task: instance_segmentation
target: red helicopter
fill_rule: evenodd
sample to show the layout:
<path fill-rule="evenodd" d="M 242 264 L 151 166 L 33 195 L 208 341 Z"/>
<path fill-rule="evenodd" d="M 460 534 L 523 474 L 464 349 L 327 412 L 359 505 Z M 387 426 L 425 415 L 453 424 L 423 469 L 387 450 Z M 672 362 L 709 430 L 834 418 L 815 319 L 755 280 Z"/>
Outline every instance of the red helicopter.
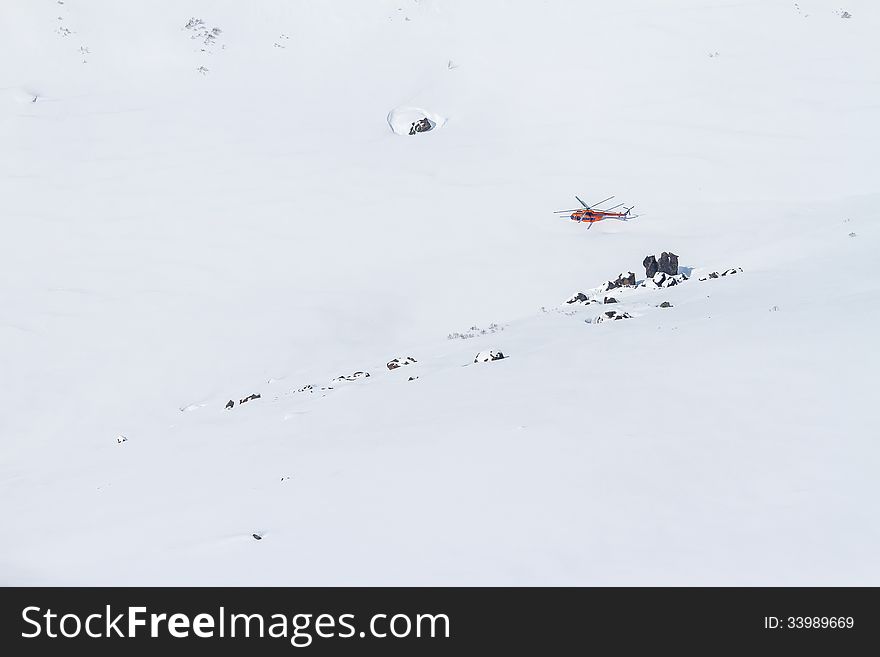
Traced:
<path fill-rule="evenodd" d="M 615 212 L 616 209 L 624 206 L 623 202 L 608 209 L 599 209 L 598 206 L 614 198 L 614 195 L 591 205 L 588 205 L 577 196 L 574 197 L 579 201 L 583 207 L 572 210 L 555 211 L 556 214 L 570 214 L 570 219 L 573 221 L 589 223 L 588 229 L 591 228 L 593 223 L 609 218 L 625 221 L 629 218 L 633 218 L 636 215 L 631 215 L 631 211 L 636 206 L 624 207 L 624 212 Z"/>

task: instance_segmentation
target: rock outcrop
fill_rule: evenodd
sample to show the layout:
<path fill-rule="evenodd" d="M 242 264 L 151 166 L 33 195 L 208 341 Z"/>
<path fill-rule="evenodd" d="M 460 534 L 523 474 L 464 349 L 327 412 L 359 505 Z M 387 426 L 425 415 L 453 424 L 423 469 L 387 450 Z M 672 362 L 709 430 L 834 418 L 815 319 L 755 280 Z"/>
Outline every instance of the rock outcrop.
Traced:
<path fill-rule="evenodd" d="M 363 378 L 370 378 L 370 373 L 362 371 L 357 371 L 352 374 L 340 376 L 333 379 L 332 382 L 348 381 L 352 381 Z"/>
<path fill-rule="evenodd" d="M 650 255 L 645 258 L 643 262 L 646 272 L 646 279 L 651 279 L 659 272 L 669 275 L 674 276 L 678 274 L 678 256 L 671 252 L 662 252 L 659 261 L 654 255 Z"/>
<path fill-rule="evenodd" d="M 434 128 L 432 122 L 426 117 L 412 123 L 409 131 L 409 135 L 415 135 L 415 134 L 429 131 Z"/>
<path fill-rule="evenodd" d="M 632 318 L 632 315 L 621 311 L 612 310 L 603 312 L 602 314 L 595 318 L 594 323 L 601 323 L 605 321 L 620 320 Z"/>
<path fill-rule="evenodd" d="M 413 357 L 409 356 L 403 358 L 396 358 L 388 362 L 386 366 L 387 366 L 388 370 L 393 370 L 418 362 Z"/>
<path fill-rule="evenodd" d="M 626 274 L 620 273 L 616 280 L 606 282 L 601 288 L 603 292 L 613 289 L 624 287 L 636 287 L 636 278 L 635 273 L 629 272 Z"/>
<path fill-rule="evenodd" d="M 711 272 L 705 276 L 698 279 L 699 281 L 703 281 L 711 279 L 715 279 L 724 276 L 732 275 L 743 271 L 742 268 L 730 268 L 720 273 L 716 271 L 717 272 Z"/>
<path fill-rule="evenodd" d="M 501 351 L 491 351 L 481 351 L 475 356 L 474 363 L 483 363 L 502 359 L 506 358 Z"/>
<path fill-rule="evenodd" d="M 688 280 L 687 276 L 683 274 L 671 275 L 657 271 L 653 277 L 646 279 L 642 285 L 645 287 L 655 289 L 671 287 Z"/>

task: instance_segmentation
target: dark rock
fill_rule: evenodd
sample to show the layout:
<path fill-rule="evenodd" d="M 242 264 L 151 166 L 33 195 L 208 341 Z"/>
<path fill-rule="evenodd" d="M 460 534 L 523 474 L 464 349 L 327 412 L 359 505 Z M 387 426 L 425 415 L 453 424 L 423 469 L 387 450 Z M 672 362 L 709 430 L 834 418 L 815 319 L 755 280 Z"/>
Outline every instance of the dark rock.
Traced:
<path fill-rule="evenodd" d="M 345 376 L 345 375 L 337 377 L 332 382 L 341 381 L 353 381 L 362 378 L 369 378 L 370 376 L 369 372 L 360 371 L 356 371 L 351 375 Z"/>
<path fill-rule="evenodd" d="M 678 256 L 671 252 L 663 252 L 659 260 L 658 265 L 660 271 L 669 275 L 678 275 Z"/>
<path fill-rule="evenodd" d="M 619 320 L 633 318 L 628 313 L 614 310 L 606 311 L 601 315 L 597 317 L 594 321 L 596 323 L 600 323 L 604 321 L 615 320 Z"/>
<path fill-rule="evenodd" d="M 671 302 L 666 301 L 662 302 L 659 307 L 662 308 L 670 308 L 674 306 L 670 303 Z"/>
<path fill-rule="evenodd" d="M 658 271 L 673 276 L 678 274 L 678 256 L 671 252 L 662 252 L 658 262 L 656 257 L 652 255 L 648 256 L 644 259 L 643 264 L 646 270 L 646 278 L 653 278 Z"/>
<path fill-rule="evenodd" d="M 430 131 L 434 127 L 430 120 L 426 118 L 423 118 L 418 121 L 412 123 L 410 128 L 409 135 L 416 135 L 414 134 Z"/>
<path fill-rule="evenodd" d="M 255 393 L 248 396 L 240 400 L 239 404 L 243 404 L 249 401 L 262 398 L 260 394 Z M 228 403 L 227 406 L 228 408 Z"/>
<path fill-rule="evenodd" d="M 263 536 L 257 533 L 253 533 L 252 536 L 255 540 L 262 540 Z"/>
<path fill-rule="evenodd" d="M 669 275 L 663 272 L 658 271 L 653 277 L 644 281 L 642 286 L 653 289 L 666 288 L 676 285 L 688 280 L 687 276 L 683 274 L 673 275 Z"/>
<path fill-rule="evenodd" d="M 604 286 L 604 291 L 606 291 L 617 288 L 626 287 L 634 287 L 636 284 L 636 275 L 632 272 L 628 272 L 628 275 L 620 274 L 616 280 L 607 282 Z"/>
<path fill-rule="evenodd" d="M 716 279 L 722 276 L 726 276 L 731 275 L 743 272 L 742 268 L 731 268 L 726 270 L 719 274 L 718 272 L 711 272 L 706 276 L 699 279 L 701 281 L 712 279 Z"/>
<path fill-rule="evenodd" d="M 491 351 L 487 351 L 479 352 L 474 359 L 474 363 L 482 363 L 487 362 L 494 361 L 506 358 L 504 354 L 500 351 Z"/>
<path fill-rule="evenodd" d="M 229 400 L 226 404 L 225 407 L 226 409 L 230 409 L 234 407 L 234 402 L 233 400 Z"/>
<path fill-rule="evenodd" d="M 636 285 L 636 277 L 634 272 L 628 272 L 628 274 L 625 278 L 621 273 L 615 282 L 618 287 L 632 287 Z"/>
<path fill-rule="evenodd" d="M 614 303 L 618 303 L 616 299 L 612 297 L 605 297 L 603 303 L 607 304 Z"/>
<path fill-rule="evenodd" d="M 566 301 L 567 304 L 571 304 L 579 302 L 589 302 L 589 297 L 583 293 L 580 292 Z"/>
<path fill-rule="evenodd" d="M 403 366 L 409 365 L 418 362 L 413 358 L 409 356 L 405 358 L 396 358 L 388 362 L 386 366 L 389 370 L 393 370 Z"/>

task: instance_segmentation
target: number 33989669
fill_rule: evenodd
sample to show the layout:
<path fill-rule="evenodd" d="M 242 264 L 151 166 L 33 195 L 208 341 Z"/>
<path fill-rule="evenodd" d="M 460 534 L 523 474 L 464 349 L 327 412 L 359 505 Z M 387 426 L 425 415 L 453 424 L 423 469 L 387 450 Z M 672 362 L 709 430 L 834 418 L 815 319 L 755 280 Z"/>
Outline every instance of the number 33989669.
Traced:
<path fill-rule="evenodd" d="M 764 627 L 767 629 L 851 629 L 854 625 L 854 617 L 810 617 L 792 616 L 786 617 L 766 616 L 764 619 Z"/>

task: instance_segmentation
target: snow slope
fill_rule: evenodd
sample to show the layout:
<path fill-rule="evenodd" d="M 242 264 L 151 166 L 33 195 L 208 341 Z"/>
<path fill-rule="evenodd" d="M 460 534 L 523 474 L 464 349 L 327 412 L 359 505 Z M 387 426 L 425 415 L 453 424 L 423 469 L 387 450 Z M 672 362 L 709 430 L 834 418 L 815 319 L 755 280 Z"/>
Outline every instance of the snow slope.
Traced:
<path fill-rule="evenodd" d="M 878 433 L 873 415 L 880 291 L 876 276 L 880 83 L 877 77 L 879 9 L 873 2 L 673 0 L 508 3 L 425 0 L 307 2 L 7 0 L 0 9 L 0 417 L 0 584 L 879 584 Z M 671 249 L 694 276 L 674 289 L 612 292 L 632 320 L 588 324 L 604 307 L 564 304 L 565 299 L 630 270 L 643 278 L 642 258 Z M 586 227 L 550 214 L 573 204 L 573 194 L 635 202 L 641 218 Z M 388 123 L 414 107 L 446 120 L 437 130 L 414 136 L 394 134 Z M 500 328 L 466 340 L 446 335 L 493 323 Z M 505 360 L 472 364 L 478 350 L 503 350 Z M 388 372 L 386 361 L 412 355 L 419 363 Z M 704 282 L 699 276 L 731 267 L 743 273 Z M 330 383 L 359 370 L 371 377 Z"/>

